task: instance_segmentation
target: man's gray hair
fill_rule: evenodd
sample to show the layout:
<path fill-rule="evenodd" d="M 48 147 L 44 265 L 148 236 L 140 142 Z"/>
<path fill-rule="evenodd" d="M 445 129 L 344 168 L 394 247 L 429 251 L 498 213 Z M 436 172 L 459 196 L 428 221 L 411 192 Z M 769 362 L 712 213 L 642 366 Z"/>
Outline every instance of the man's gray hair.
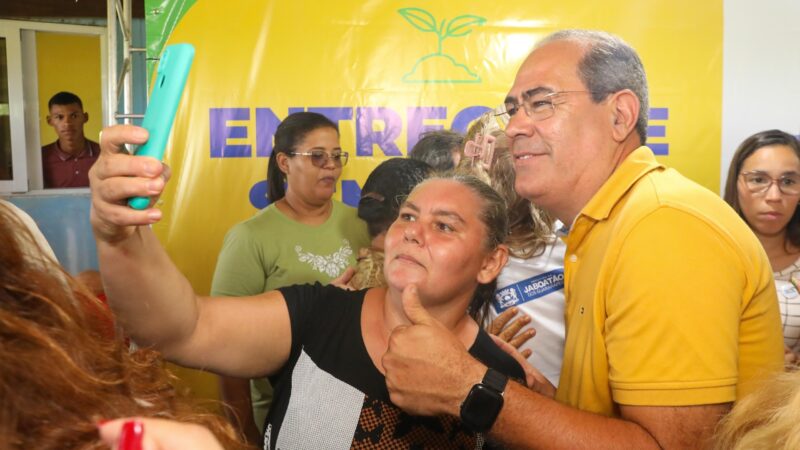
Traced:
<path fill-rule="evenodd" d="M 565 40 L 588 46 L 585 54 L 578 67 L 578 74 L 587 88 L 592 94 L 593 101 L 597 103 L 605 99 L 608 95 L 624 89 L 630 89 L 638 98 L 640 102 L 639 114 L 635 129 L 640 138 L 642 146 L 646 143 L 649 106 L 647 81 L 642 62 L 635 50 L 620 38 L 606 32 L 585 30 L 564 30 L 553 33 L 537 43 L 536 48 L 551 42 Z"/>

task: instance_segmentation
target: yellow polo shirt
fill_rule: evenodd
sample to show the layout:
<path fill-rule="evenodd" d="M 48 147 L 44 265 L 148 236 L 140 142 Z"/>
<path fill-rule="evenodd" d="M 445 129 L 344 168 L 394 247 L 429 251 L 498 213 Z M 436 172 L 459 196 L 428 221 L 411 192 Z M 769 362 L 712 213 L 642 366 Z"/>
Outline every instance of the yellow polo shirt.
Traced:
<path fill-rule="evenodd" d="M 769 261 L 752 231 L 725 202 L 712 192 L 658 163 L 650 149 L 642 146 L 630 154 L 580 213 L 566 237 L 565 282 L 567 333 L 562 371 L 556 399 L 580 409 L 611 416 L 619 413 L 614 404 L 660 406 L 698 405 L 731 402 L 749 392 L 752 379 L 783 369 L 783 348 L 778 304 Z"/>

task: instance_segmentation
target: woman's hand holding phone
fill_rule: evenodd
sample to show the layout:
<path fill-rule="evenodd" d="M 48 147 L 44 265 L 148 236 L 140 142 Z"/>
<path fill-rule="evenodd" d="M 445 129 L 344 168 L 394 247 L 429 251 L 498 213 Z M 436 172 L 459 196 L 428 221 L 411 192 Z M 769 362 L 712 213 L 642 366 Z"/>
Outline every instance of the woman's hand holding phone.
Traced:
<path fill-rule="evenodd" d="M 148 133 L 146 129 L 130 125 L 116 125 L 104 129 L 100 138 L 101 154 L 89 173 L 92 196 L 91 221 L 96 238 L 103 241 L 113 243 L 127 238 L 134 232 L 135 226 L 156 223 L 161 217 L 161 211 L 151 207 L 144 210 L 131 209 L 126 205 L 129 198 L 137 196 L 151 197 L 153 203 L 162 192 L 169 177 L 169 168 L 157 160 L 147 157 L 129 155 L 124 149 L 126 145 L 138 145 L 148 140 Z"/>

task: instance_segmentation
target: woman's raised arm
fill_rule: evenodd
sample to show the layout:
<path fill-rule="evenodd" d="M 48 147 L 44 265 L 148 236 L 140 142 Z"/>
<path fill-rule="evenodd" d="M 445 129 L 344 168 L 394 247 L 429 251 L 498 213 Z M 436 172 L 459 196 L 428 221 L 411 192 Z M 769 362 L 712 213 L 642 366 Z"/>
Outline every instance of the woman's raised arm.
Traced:
<path fill-rule="evenodd" d="M 97 245 L 100 270 L 109 303 L 126 332 L 140 345 L 152 346 L 164 353 L 165 357 L 179 364 L 235 376 L 248 377 L 275 372 L 288 359 L 291 342 L 291 333 L 288 310 L 281 294 L 275 290 L 252 298 L 206 298 L 197 296 L 189 282 L 174 265 L 149 226 L 161 219 L 161 212 L 151 206 L 162 192 L 169 177 L 169 168 L 153 158 L 132 156 L 123 151 L 125 144 L 141 144 L 147 140 L 147 132 L 142 128 L 122 124 L 104 129 L 101 139 L 101 155 L 90 172 L 92 196 L 91 221 Z M 126 200 L 134 196 L 150 196 L 153 200 L 147 209 L 140 211 L 127 207 Z"/>

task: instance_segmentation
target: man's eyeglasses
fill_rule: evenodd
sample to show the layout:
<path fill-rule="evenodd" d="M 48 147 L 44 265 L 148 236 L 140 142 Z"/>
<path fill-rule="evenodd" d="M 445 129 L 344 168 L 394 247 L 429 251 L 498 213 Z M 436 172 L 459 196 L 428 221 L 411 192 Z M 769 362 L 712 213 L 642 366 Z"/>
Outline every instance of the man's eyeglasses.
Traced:
<path fill-rule="evenodd" d="M 776 183 L 780 192 L 786 195 L 800 195 L 800 174 L 794 173 L 785 174 L 777 178 L 773 178 L 763 171 L 747 171 L 740 174 L 744 181 L 746 186 L 750 193 L 757 194 L 762 194 L 767 192 L 771 187 L 773 183 Z"/>
<path fill-rule="evenodd" d="M 512 117 L 522 108 L 529 117 L 535 121 L 539 121 L 547 119 L 554 115 L 556 106 L 555 99 L 562 95 L 576 93 L 581 93 L 596 94 L 591 91 L 569 91 L 547 92 L 537 88 L 525 92 L 521 94 L 522 102 L 521 106 L 513 97 L 507 97 L 503 110 L 499 115 L 506 115 L 502 118 L 507 122 Z"/>
<path fill-rule="evenodd" d="M 311 163 L 316 167 L 322 168 L 327 164 L 330 159 L 338 168 L 347 164 L 349 154 L 346 152 L 341 152 L 330 154 L 321 150 L 314 150 L 309 152 L 289 152 L 290 155 L 297 156 L 309 156 L 311 159 Z"/>

